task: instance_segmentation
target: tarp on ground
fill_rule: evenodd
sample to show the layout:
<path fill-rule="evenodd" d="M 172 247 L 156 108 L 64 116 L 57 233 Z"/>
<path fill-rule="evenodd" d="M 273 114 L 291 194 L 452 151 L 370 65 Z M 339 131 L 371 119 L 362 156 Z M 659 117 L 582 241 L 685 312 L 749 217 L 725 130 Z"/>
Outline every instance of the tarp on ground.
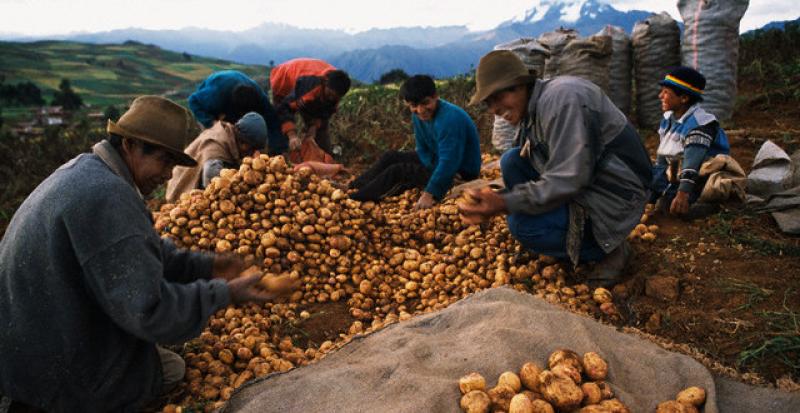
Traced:
<path fill-rule="evenodd" d="M 754 387 L 715 377 L 702 365 L 690 357 L 666 351 L 658 345 L 635 336 L 622 333 L 589 317 L 572 313 L 532 296 L 507 288 L 496 288 L 477 293 L 441 311 L 414 318 L 406 322 L 392 325 L 372 335 L 360 337 L 313 365 L 287 372 L 271 375 L 240 388 L 223 411 L 230 412 L 459 412 L 458 378 L 475 370 L 487 378 L 487 386 L 494 386 L 499 375 L 506 370 L 517 371 L 528 360 L 544 365 L 549 354 L 556 349 L 568 348 L 581 353 L 596 350 L 609 364 L 608 380 L 616 394 L 634 412 L 653 412 L 659 402 L 674 399 L 677 392 L 688 386 L 701 386 L 708 392 L 704 413 L 800 412 L 800 393 L 789 393 Z"/>

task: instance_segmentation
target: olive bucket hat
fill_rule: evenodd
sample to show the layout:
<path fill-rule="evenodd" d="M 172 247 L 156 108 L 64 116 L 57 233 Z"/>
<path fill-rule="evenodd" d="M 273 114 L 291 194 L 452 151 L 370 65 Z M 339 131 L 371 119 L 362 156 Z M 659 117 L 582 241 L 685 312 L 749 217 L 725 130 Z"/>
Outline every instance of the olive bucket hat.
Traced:
<path fill-rule="evenodd" d="M 468 104 L 475 105 L 480 103 L 493 94 L 503 89 L 522 84 L 532 83 L 535 79 L 535 75 L 530 73 L 528 69 L 516 54 L 507 50 L 496 50 L 485 55 L 480 59 L 476 74 L 476 91 Z"/>
<path fill-rule="evenodd" d="M 108 120 L 107 129 L 108 133 L 139 140 L 159 146 L 175 156 L 176 164 L 191 167 L 196 166 L 198 162 L 182 151 L 191 140 L 190 131 L 190 126 L 193 121 L 191 114 L 184 108 L 168 99 L 158 96 L 140 96 L 133 101 L 129 109 L 116 121 Z"/>

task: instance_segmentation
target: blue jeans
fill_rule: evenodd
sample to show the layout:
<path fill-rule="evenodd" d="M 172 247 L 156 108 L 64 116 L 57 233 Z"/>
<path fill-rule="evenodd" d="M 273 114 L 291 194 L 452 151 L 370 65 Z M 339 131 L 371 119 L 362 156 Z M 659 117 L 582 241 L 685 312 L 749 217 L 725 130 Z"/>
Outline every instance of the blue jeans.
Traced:
<path fill-rule="evenodd" d="M 509 231 L 527 250 L 561 259 L 567 259 L 566 240 L 569 222 L 569 206 L 565 204 L 550 211 L 534 215 L 522 213 L 512 213 L 507 217 Z M 505 185 L 509 190 L 518 184 L 538 180 L 540 175 L 526 159 L 520 157 L 520 147 L 515 147 L 503 154 L 500 164 Z M 587 220 L 584 230 L 584 237 L 581 244 L 580 257 L 580 262 L 598 261 L 605 257 L 605 253 L 596 242 L 592 233 L 590 224 Z"/>

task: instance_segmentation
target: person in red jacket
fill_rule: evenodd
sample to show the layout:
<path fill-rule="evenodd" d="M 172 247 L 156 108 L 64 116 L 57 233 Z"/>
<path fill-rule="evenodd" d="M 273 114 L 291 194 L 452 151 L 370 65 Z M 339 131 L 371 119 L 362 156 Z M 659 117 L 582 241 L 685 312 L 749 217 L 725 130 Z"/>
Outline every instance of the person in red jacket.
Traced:
<path fill-rule="evenodd" d="M 331 153 L 330 139 L 328 133 L 329 118 L 335 113 L 338 102 L 349 90 L 351 81 L 347 73 L 322 60 L 309 58 L 297 58 L 283 63 L 273 68 L 270 74 L 270 84 L 273 95 L 273 104 L 277 111 L 282 133 L 289 139 L 289 150 L 299 149 L 304 139 L 313 137 L 317 145 L 326 152 Z M 295 115 L 299 112 L 306 126 L 306 132 L 300 137 L 295 124 Z"/>

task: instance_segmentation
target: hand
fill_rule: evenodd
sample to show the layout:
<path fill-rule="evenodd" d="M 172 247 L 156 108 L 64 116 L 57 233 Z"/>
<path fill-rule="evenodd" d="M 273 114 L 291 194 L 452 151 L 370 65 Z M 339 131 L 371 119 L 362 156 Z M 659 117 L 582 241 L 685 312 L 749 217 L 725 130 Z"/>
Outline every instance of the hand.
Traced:
<path fill-rule="evenodd" d="M 289 139 L 289 150 L 291 151 L 298 150 L 300 149 L 302 145 L 302 141 L 299 137 L 296 132 L 289 132 L 287 135 Z"/>
<path fill-rule="evenodd" d="M 304 133 L 304 139 L 309 139 L 309 138 L 315 141 L 317 131 L 317 127 L 316 125 L 312 125 L 308 127 L 307 127 Z"/>
<path fill-rule="evenodd" d="M 680 215 L 688 213 L 689 209 L 689 193 L 682 191 L 678 191 L 670 206 L 670 213 Z"/>
<path fill-rule="evenodd" d="M 212 269 L 212 277 L 228 280 L 231 280 L 237 277 L 245 268 L 245 264 L 243 260 L 237 256 L 232 254 L 216 254 L 214 258 Z"/>
<path fill-rule="evenodd" d="M 278 292 L 268 291 L 261 289 L 257 289 L 256 285 L 261 281 L 262 273 L 257 267 L 253 266 L 242 272 L 240 277 L 227 281 L 232 304 L 239 304 L 247 302 L 262 303 L 273 300 L 280 295 Z"/>
<path fill-rule="evenodd" d="M 434 198 L 430 193 L 423 191 L 420 197 L 414 207 L 414 211 L 428 209 L 432 207 L 436 202 Z"/>
<path fill-rule="evenodd" d="M 470 225 L 483 223 L 489 220 L 493 216 L 507 211 L 505 202 L 503 198 L 488 187 L 478 189 L 470 189 L 465 191 L 465 197 L 472 199 L 472 202 L 462 202 L 458 204 L 462 221 Z"/>

